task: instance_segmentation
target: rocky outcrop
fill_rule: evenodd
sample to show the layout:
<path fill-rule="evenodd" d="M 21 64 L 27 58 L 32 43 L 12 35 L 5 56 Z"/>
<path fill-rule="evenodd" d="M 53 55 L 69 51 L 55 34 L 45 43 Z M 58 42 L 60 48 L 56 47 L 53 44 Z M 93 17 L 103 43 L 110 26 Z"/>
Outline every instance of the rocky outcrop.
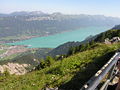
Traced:
<path fill-rule="evenodd" d="M 109 44 L 116 43 L 120 42 L 120 38 L 118 37 L 113 37 L 112 39 L 106 38 L 105 40 L 105 44 Z"/>
<path fill-rule="evenodd" d="M 26 68 L 30 66 L 30 64 L 24 64 L 12 63 L 8 63 L 4 65 L 0 65 L 0 72 L 3 73 L 7 70 L 10 74 L 21 75 L 23 75 L 28 72 Z"/>

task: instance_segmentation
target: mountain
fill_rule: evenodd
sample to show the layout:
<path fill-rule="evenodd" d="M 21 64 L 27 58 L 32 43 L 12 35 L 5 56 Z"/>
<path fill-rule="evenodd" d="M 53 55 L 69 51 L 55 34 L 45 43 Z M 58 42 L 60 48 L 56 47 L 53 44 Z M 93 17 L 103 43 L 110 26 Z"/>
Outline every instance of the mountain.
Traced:
<path fill-rule="evenodd" d="M 4 17 L 8 16 L 8 14 L 4 14 L 0 13 L 0 17 Z"/>
<path fill-rule="evenodd" d="M 68 42 L 66 43 L 65 43 L 61 45 L 60 45 L 48 53 L 48 55 L 55 57 L 55 56 L 60 55 L 66 55 L 68 52 L 70 48 L 71 47 L 75 47 L 80 45 L 82 43 L 80 42 Z"/>
<path fill-rule="evenodd" d="M 65 15 L 57 12 L 52 14 L 47 14 L 43 12 L 39 11 L 27 12 L 23 11 L 21 12 L 14 12 L 10 14 L 0 14 L 0 32 L 3 32 L 1 33 L 0 34 L 0 41 L 6 41 L 10 42 L 11 41 L 15 41 L 22 40 L 28 38 L 42 36 L 46 36 L 67 31 L 75 30 L 81 28 L 93 26 L 111 26 L 111 27 L 120 23 L 120 18 L 108 17 L 100 15 L 83 15 L 85 14 L 77 15 Z"/>
<path fill-rule="evenodd" d="M 80 46 L 80 45 L 88 42 L 94 39 L 96 37 L 90 37 L 88 40 L 88 38 L 83 41 L 79 42 L 67 42 L 61 45 L 60 45 L 49 52 L 48 55 L 55 57 L 55 56 L 60 55 L 64 55 L 68 54 L 68 53 L 70 49 L 70 48 Z"/>
<path fill-rule="evenodd" d="M 116 25 L 116 26 L 111 29 L 120 29 L 120 25 Z"/>
<path fill-rule="evenodd" d="M 68 42 L 61 45 L 55 48 L 51 51 L 50 50 L 49 55 L 54 56 L 54 57 L 58 55 L 64 55 L 68 54 L 68 53 L 70 49 L 70 48 L 75 47 L 77 47 L 81 45 L 92 41 L 97 42 L 104 42 L 106 38 L 112 39 L 114 37 L 120 37 L 120 25 L 117 25 L 111 29 L 107 31 L 94 36 L 89 36 L 91 37 L 85 38 L 87 39 L 81 42 Z"/>
<path fill-rule="evenodd" d="M 38 16 L 43 15 L 44 15 L 46 14 L 41 11 L 34 11 L 30 12 L 22 11 L 20 12 L 15 12 L 8 14 L 11 16 L 23 16 L 36 15 L 40 15 Z"/>
<path fill-rule="evenodd" d="M 114 37 L 120 37 L 120 25 L 116 25 L 116 26 L 112 28 L 112 29 L 102 33 L 98 35 L 97 36 L 94 40 L 96 42 L 104 42 L 106 38 L 112 39 Z"/>

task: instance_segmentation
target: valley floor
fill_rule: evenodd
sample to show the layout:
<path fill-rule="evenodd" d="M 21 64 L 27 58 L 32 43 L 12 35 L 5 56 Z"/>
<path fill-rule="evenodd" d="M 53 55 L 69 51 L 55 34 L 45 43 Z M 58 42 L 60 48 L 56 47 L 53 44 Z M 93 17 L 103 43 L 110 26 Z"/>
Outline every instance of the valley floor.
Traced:
<path fill-rule="evenodd" d="M 28 49 L 24 47 L 26 46 L 12 46 L 4 45 L 0 45 L 0 53 L 1 51 L 0 56 L 1 59 L 12 55 L 24 52 L 28 50 Z"/>

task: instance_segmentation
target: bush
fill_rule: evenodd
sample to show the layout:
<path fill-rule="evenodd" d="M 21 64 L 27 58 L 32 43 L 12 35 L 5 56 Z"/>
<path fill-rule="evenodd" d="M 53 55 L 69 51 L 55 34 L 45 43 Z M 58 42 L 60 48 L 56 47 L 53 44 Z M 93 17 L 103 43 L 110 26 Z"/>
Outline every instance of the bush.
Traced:
<path fill-rule="evenodd" d="M 46 66 L 48 66 L 52 65 L 55 61 L 51 56 L 47 56 L 45 62 Z"/>

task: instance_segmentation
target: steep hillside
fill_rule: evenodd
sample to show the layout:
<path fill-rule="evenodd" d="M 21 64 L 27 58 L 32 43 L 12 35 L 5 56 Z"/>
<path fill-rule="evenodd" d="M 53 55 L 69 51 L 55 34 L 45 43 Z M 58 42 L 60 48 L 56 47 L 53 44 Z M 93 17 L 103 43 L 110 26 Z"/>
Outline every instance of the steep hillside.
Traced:
<path fill-rule="evenodd" d="M 55 57 L 57 55 L 66 55 L 68 52 L 70 48 L 75 47 L 88 42 L 92 40 L 93 40 L 94 37 L 89 37 L 91 38 L 88 38 L 81 42 L 68 42 L 61 45 L 60 45 L 49 52 L 48 55 Z"/>
<path fill-rule="evenodd" d="M 29 73 L 22 76 L 9 75 L 6 71 L 4 74 L 5 75 L 1 75 L 0 80 L 0 88 L 1 90 L 8 89 L 6 90 L 15 89 L 22 90 L 24 89 L 29 90 L 33 89 L 36 90 L 40 90 L 46 88 L 46 87 L 51 88 L 55 88 L 57 87 L 61 89 L 68 90 L 72 89 L 73 90 L 79 90 L 82 85 L 93 75 L 97 72 L 96 71 L 100 69 L 112 56 L 116 50 L 120 48 L 120 43 L 110 45 L 102 44 L 98 43 L 96 46 L 88 50 L 81 52 L 80 52 L 69 57 L 62 59 L 64 60 L 54 62 L 50 67 L 47 67 L 43 69 L 34 71 Z"/>
<path fill-rule="evenodd" d="M 2 72 L 2 73 L 7 69 L 10 73 L 11 74 L 21 75 L 26 73 L 30 71 L 34 68 L 39 65 L 40 59 L 45 57 L 47 52 L 51 50 L 51 49 L 44 48 L 40 49 L 28 49 L 27 47 L 27 51 L 19 53 L 16 53 L 18 52 L 12 54 L 12 55 L 7 56 L 7 55 L 3 58 L 0 57 L 0 72 Z M 25 47 L 24 49 L 26 49 Z M 5 52 L 7 52 L 6 50 Z"/>
<path fill-rule="evenodd" d="M 112 39 L 114 37 L 120 37 L 120 25 L 118 25 L 116 26 L 110 30 L 107 31 L 94 36 L 92 36 L 81 42 L 68 42 L 59 46 L 51 51 L 50 50 L 49 55 L 55 56 L 58 55 L 66 55 L 70 49 L 71 48 L 76 46 L 76 47 L 81 45 L 85 45 L 83 44 L 88 43 L 92 41 L 97 42 L 102 42 L 103 43 L 104 42 L 106 38 Z"/>
<path fill-rule="evenodd" d="M 72 47 L 78 46 L 82 43 L 80 42 L 68 42 L 66 43 L 61 45 L 49 52 L 48 55 L 53 56 L 53 57 L 57 55 L 63 55 L 67 54 L 71 46 Z"/>
<path fill-rule="evenodd" d="M 111 29 L 120 29 L 120 25 L 116 25 L 116 26 Z"/>
<path fill-rule="evenodd" d="M 102 33 L 98 35 L 97 36 L 94 41 L 97 42 L 104 42 L 106 38 L 112 39 L 114 37 L 120 37 L 120 25 L 116 26 L 112 29 Z"/>

